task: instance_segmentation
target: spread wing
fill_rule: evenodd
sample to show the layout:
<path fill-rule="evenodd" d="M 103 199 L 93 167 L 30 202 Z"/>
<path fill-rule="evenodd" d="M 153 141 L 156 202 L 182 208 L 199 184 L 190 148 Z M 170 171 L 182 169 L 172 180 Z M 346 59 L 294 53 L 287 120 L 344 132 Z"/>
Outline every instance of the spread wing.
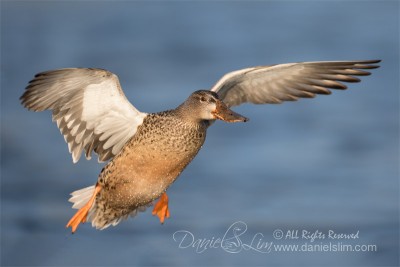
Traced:
<path fill-rule="evenodd" d="M 311 62 L 295 63 L 253 67 L 231 72 L 223 76 L 211 89 L 211 91 L 217 92 L 223 102 L 230 106 L 235 106 L 247 102 L 257 104 L 276 103 L 280 103 L 284 101 L 294 101 L 300 98 L 311 98 L 318 94 L 331 94 L 330 89 L 346 89 L 347 87 L 341 82 L 359 82 L 360 80 L 353 76 L 363 76 L 371 74 L 363 69 L 378 69 L 379 65 L 373 65 L 381 60 L 366 60 L 364 61 L 331 61 Z"/>
<path fill-rule="evenodd" d="M 36 75 L 34 79 L 30 82 L 21 98 L 22 104 L 30 110 L 35 111 L 52 110 L 52 118 L 57 124 L 66 141 L 74 163 L 78 161 L 84 149 L 87 160 L 91 158 L 91 152 L 95 151 L 99 157 L 99 161 L 106 161 L 116 155 L 127 141 L 136 133 L 137 129 L 142 123 L 146 114 L 139 111 L 128 101 L 122 90 L 117 76 L 109 71 L 99 69 L 77 68 L 70 68 L 43 72 Z"/>

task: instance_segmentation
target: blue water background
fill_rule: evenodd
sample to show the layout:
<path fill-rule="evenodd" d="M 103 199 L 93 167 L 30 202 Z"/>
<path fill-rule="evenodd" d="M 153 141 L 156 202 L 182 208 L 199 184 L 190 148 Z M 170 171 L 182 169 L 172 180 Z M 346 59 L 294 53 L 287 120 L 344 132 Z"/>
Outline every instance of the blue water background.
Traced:
<path fill-rule="evenodd" d="M 34 266 L 220 266 L 399 266 L 399 1 L 237 1 L 202 2 L 124 1 L 1 1 L 1 264 L 11 266 L 29 265 Z M 227 72 L 251 66 L 315 60 L 353 60 L 358 59 L 382 59 L 382 67 L 346 91 L 336 91 L 331 95 L 279 105 L 244 105 L 235 109 L 251 119 L 249 123 L 231 124 L 218 122 L 209 129 L 206 143 L 198 156 L 169 190 L 171 217 L 162 227 L 149 211 L 104 231 L 97 231 L 85 223 L 74 236 L 64 226 L 74 212 L 67 200 L 71 191 L 94 184 L 101 167 L 95 160 L 73 164 L 65 143 L 48 112 L 34 113 L 23 109 L 18 99 L 27 83 L 39 71 L 68 67 L 95 67 L 107 69 L 117 74 L 129 100 L 141 111 L 154 112 L 176 107 L 194 90 L 208 88 Z M 378 252 L 278 252 L 262 253 L 244 250 L 238 253 L 229 253 L 220 248 L 212 248 L 198 254 L 194 248 L 181 249 L 173 237 L 175 231 L 188 230 L 198 239 L 221 238 L 229 226 L 238 221 L 246 222 L 248 229 L 239 239 L 248 244 L 256 233 L 264 234 L 263 241 L 278 244 L 310 244 L 309 240 L 284 238 L 280 241 L 273 238 L 273 230 L 300 230 L 347 233 L 359 232 L 359 239 L 342 241 L 346 244 L 377 245 Z M 330 240 L 316 240 L 328 245 Z"/>

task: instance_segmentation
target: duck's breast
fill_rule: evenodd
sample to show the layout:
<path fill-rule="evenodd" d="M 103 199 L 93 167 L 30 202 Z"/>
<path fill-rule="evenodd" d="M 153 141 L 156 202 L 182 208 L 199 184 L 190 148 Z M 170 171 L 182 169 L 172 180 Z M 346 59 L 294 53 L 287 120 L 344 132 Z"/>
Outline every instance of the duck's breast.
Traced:
<path fill-rule="evenodd" d="M 141 205 L 148 203 L 159 197 L 176 179 L 179 175 L 198 153 L 205 140 L 206 134 L 206 127 L 198 128 L 190 127 L 174 118 L 164 117 L 160 117 L 150 115 L 146 117 L 143 123 L 139 128 L 137 134 L 130 140 L 116 157 L 105 167 L 103 180 L 109 192 L 109 199 L 116 205 L 130 206 Z"/>

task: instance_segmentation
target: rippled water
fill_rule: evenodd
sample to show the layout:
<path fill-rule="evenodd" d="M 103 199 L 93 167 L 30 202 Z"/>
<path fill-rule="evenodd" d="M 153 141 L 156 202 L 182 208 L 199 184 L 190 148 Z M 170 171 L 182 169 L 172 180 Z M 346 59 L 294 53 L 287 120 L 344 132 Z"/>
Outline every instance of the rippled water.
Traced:
<path fill-rule="evenodd" d="M 1 103 L 1 265 L 106 265 L 166 265 L 309 266 L 398 266 L 399 237 L 399 102 L 399 5 L 398 1 L 262 2 L 205 2 L 75 1 L 71 2 L 29 1 L 9 1 L 1 3 L 1 88 L 2 92 Z M 94 161 L 73 165 L 65 143 L 47 113 L 30 113 L 20 106 L 18 99 L 27 83 L 35 73 L 50 69 L 68 67 L 97 67 L 109 69 L 118 75 L 127 96 L 139 110 L 153 112 L 177 106 L 194 90 L 209 87 L 226 72 L 250 66 L 303 61 L 369 59 L 382 58 L 382 67 L 358 84 L 351 84 L 350 90 L 295 103 L 259 106 L 246 105 L 235 109 L 252 120 L 245 124 L 227 124 L 218 122 L 210 128 L 204 149 L 169 190 L 172 217 L 162 226 L 147 212 L 106 231 L 97 231 L 84 224 L 74 236 L 63 227 L 74 212 L 67 201 L 69 192 L 94 183 L 101 166 Z M 336 244 L 340 241 L 345 245 L 377 245 L 377 252 L 353 252 L 333 251 L 299 252 L 257 251 L 249 247 L 273 245 Z M 329 230 L 338 233 L 359 233 L 353 240 L 328 239 Z M 205 242 L 225 238 L 221 243 L 213 243 L 213 247 L 183 239 L 182 233 Z M 296 239 L 295 230 L 324 237 L 312 241 L 305 235 Z M 280 238 L 278 229 L 286 235 Z"/>

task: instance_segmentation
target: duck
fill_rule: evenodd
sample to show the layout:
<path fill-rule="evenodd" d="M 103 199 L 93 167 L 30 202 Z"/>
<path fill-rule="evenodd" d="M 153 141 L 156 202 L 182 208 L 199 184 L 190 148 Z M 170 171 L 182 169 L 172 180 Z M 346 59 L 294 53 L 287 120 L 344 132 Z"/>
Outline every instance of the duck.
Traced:
<path fill-rule="evenodd" d="M 199 90 L 192 93 L 184 102 L 174 109 L 153 113 L 141 112 L 131 104 L 124 94 L 117 75 L 105 69 L 93 68 L 68 68 L 46 71 L 36 74 L 28 84 L 20 100 L 22 105 L 29 110 L 37 112 L 47 110 L 52 111 L 52 119 L 57 125 L 67 144 L 74 163 L 78 162 L 83 153 L 89 161 L 93 152 L 97 154 L 99 162 L 106 162 L 94 185 L 72 192 L 69 200 L 77 211 L 66 225 L 73 234 L 81 223 L 90 222 L 93 227 L 100 230 L 116 225 L 122 221 L 154 205 L 152 213 L 163 224 L 166 218 L 170 217 L 167 190 L 187 166 L 196 156 L 205 141 L 207 130 L 217 120 L 230 123 L 247 122 L 248 118 L 233 111 L 232 107 L 245 103 L 262 104 L 277 104 L 287 101 L 295 101 L 299 99 L 331 94 L 331 89 L 347 89 L 346 83 L 360 82 L 359 76 L 371 75 L 368 70 L 378 68 L 380 60 L 357 60 L 353 61 L 314 61 L 251 67 L 230 72 L 224 75 L 208 90 Z"/>

